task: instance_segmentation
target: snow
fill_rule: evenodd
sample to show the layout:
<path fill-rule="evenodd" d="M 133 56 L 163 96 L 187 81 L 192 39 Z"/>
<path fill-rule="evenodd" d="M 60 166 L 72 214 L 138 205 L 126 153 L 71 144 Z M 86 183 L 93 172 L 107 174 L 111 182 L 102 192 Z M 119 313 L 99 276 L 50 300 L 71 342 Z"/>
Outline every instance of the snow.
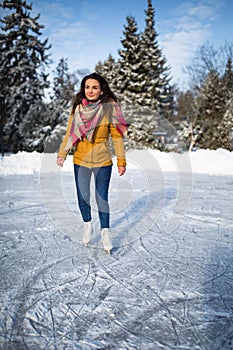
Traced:
<path fill-rule="evenodd" d="M 172 152 L 167 153 L 149 149 L 151 150 L 132 151 L 127 154 L 128 162 L 128 167 L 131 168 L 135 166 L 131 161 L 132 157 L 137 164 L 137 159 L 141 159 L 143 168 L 147 158 L 153 158 L 152 163 L 148 166 L 153 168 L 156 162 L 162 171 L 168 171 L 173 172 L 182 171 L 200 174 L 219 175 L 233 175 L 233 152 L 228 151 L 223 149 L 219 149 L 215 151 L 211 150 L 198 150 L 195 152 L 186 152 L 182 154 Z M 35 152 L 30 153 L 24 152 L 20 152 L 16 154 L 7 155 L 0 160 L 0 175 L 9 175 L 32 174 L 41 171 L 42 162 L 46 162 L 49 164 L 48 171 L 56 171 L 55 166 L 56 154 L 43 154 Z M 72 156 L 68 156 L 64 167 L 64 171 L 73 171 Z"/>
<path fill-rule="evenodd" d="M 233 294 L 232 290 L 233 276 L 233 227 L 232 212 L 233 184 L 232 153 L 224 150 L 188 152 L 183 154 L 171 154 L 148 150 L 127 152 L 128 168 L 124 177 L 119 177 L 114 166 L 110 187 L 111 232 L 114 248 L 110 257 L 104 254 L 100 237 L 98 214 L 93 195 L 92 202 L 94 231 L 88 248 L 82 245 L 82 222 L 78 209 L 72 166 L 72 157 L 68 157 L 62 172 L 56 165 L 56 154 L 20 153 L 4 157 L 1 161 L 1 186 L 0 281 L 0 349 L 98 350 L 233 350 Z"/>

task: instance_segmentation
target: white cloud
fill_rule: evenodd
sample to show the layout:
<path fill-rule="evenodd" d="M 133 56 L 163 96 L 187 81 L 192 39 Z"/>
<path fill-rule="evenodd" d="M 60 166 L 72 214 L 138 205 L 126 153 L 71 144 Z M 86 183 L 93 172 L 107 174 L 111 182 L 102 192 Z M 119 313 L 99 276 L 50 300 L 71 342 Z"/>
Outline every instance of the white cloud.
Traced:
<path fill-rule="evenodd" d="M 83 47 L 85 47 L 86 43 L 92 40 L 92 34 L 89 30 L 87 26 L 81 22 L 76 22 L 59 28 L 52 33 L 49 38 L 52 44 L 51 52 L 54 62 L 53 66 L 57 66 L 58 62 L 62 57 L 66 58 L 67 56 L 69 59 L 69 66 L 71 71 L 79 68 L 79 63 L 81 60 L 85 68 L 85 63 L 84 52 Z"/>
<path fill-rule="evenodd" d="M 51 58 L 53 62 L 51 65 L 51 70 L 54 70 L 61 58 L 68 58 L 68 63 L 70 71 L 85 68 L 94 69 L 97 62 L 107 59 L 108 55 L 116 50 L 116 42 L 112 39 L 113 33 L 100 27 L 104 27 L 103 22 L 102 14 L 95 11 L 93 5 L 90 1 L 82 0 L 78 2 L 75 0 L 66 0 L 66 4 L 64 1 L 54 0 L 47 2 L 49 0 L 33 0 L 33 15 L 41 14 L 40 23 L 44 25 L 43 36 L 49 39 L 49 44 L 51 44 Z M 102 28 L 102 37 L 100 30 Z"/>
<path fill-rule="evenodd" d="M 91 36 L 91 34 L 89 31 L 87 26 L 82 23 L 76 22 L 78 23 L 72 23 L 72 25 L 64 27 L 62 27 L 56 31 L 52 32 L 51 39 L 57 43 L 65 44 L 67 43 L 71 44 L 72 43 L 76 45 L 78 43 L 83 44 L 81 45 L 85 44 L 85 40 Z"/>
<path fill-rule="evenodd" d="M 61 57 L 68 57 L 68 61 L 70 70 L 74 70 L 78 68 L 86 68 L 93 69 L 95 65 L 99 60 L 103 61 L 108 57 L 109 53 L 113 54 L 117 52 L 117 46 L 120 46 L 120 39 L 116 42 L 113 31 L 101 28 L 102 22 L 102 12 L 94 11 L 95 7 L 91 1 L 80 0 L 77 5 L 76 0 L 66 0 L 66 3 L 58 0 L 54 0 L 47 2 L 49 0 L 34 0 L 33 3 L 34 14 L 41 13 L 41 23 L 45 25 L 44 36 L 49 38 L 49 43 L 53 44 L 51 51 L 54 62 L 52 69 L 54 69 Z M 223 0 L 192 0 L 188 1 L 183 1 L 180 6 L 175 8 L 169 20 L 163 23 L 163 29 L 160 41 L 175 81 L 181 84 L 186 77 L 182 70 L 190 61 L 198 47 L 211 37 L 213 23 L 217 17 L 219 11 L 223 5 Z M 108 29 L 113 27 L 105 20 Z M 112 20 L 114 23 L 114 16 Z"/>
<path fill-rule="evenodd" d="M 50 67 L 53 71 L 61 58 L 68 58 L 70 71 L 72 71 L 80 67 L 85 68 L 87 65 L 87 60 L 85 56 L 85 49 L 88 45 L 87 43 L 92 41 L 93 34 L 90 29 L 87 22 L 81 14 L 83 8 L 85 14 L 88 6 L 85 1 L 78 4 L 79 12 L 77 12 L 77 5 L 74 9 L 71 2 L 67 1 L 67 3 L 61 2 L 59 0 L 55 0 L 48 2 L 45 0 L 33 0 L 33 13 L 36 14 L 41 13 L 40 21 L 45 27 L 42 32 L 44 37 L 48 38 L 49 42 L 52 46 L 50 51 L 53 62 Z"/>
<path fill-rule="evenodd" d="M 211 27 L 218 14 L 218 12 L 222 4 L 222 0 L 213 0 L 209 1 L 202 0 L 200 1 L 184 1 L 180 6 L 175 9 L 174 16 L 166 23 L 167 31 L 161 38 L 162 45 L 172 71 L 172 76 L 176 79 L 174 79 L 180 86 L 182 82 L 187 80 L 183 70 L 190 62 L 197 48 L 207 40 L 211 35 Z"/>
<path fill-rule="evenodd" d="M 177 9 L 177 12 L 181 14 L 186 12 L 188 16 L 192 16 L 197 18 L 198 19 L 203 20 L 211 18 L 214 14 L 214 17 L 218 11 L 222 6 L 222 1 L 220 0 L 209 0 L 211 1 L 205 0 L 201 0 L 197 1 L 191 1 L 193 2 L 187 1 L 183 2 Z"/>

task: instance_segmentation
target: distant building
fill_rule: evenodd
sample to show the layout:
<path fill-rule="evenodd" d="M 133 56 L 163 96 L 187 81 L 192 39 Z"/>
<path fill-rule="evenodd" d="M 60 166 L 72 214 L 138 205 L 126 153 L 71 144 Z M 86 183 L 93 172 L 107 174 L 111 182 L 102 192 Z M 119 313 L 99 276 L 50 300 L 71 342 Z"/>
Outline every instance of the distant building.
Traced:
<path fill-rule="evenodd" d="M 157 131 L 153 132 L 153 134 L 155 137 L 156 142 L 159 147 L 160 145 L 159 149 L 162 145 L 166 150 L 171 151 L 180 151 L 178 144 L 177 136 L 171 133 L 169 134 L 168 132 L 164 131 Z"/>
<path fill-rule="evenodd" d="M 158 144 L 161 143 L 165 145 L 167 143 L 166 140 L 167 136 L 167 132 L 159 131 L 155 131 L 157 132 L 153 132 L 153 135 L 156 137 L 156 141 Z"/>

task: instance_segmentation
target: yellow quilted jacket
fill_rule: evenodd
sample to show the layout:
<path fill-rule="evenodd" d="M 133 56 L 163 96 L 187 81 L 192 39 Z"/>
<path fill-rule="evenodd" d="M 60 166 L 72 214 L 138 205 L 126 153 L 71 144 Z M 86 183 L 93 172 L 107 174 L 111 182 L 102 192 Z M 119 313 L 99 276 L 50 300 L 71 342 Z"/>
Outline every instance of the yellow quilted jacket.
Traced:
<path fill-rule="evenodd" d="M 84 138 L 76 145 L 73 157 L 74 164 L 81 165 L 89 168 L 105 166 L 112 165 L 112 157 L 109 144 L 109 136 L 111 136 L 113 144 L 117 159 L 117 166 L 126 166 L 125 152 L 124 147 L 124 141 L 122 136 L 117 130 L 114 125 L 109 122 L 107 115 L 102 118 L 100 125 L 96 127 L 93 137 L 93 141 L 91 142 Z M 69 136 L 72 123 L 73 115 L 71 114 L 69 118 L 67 129 L 63 141 L 61 145 L 58 153 L 58 157 L 66 158 L 68 153 L 69 152 L 64 150 L 66 144 Z"/>

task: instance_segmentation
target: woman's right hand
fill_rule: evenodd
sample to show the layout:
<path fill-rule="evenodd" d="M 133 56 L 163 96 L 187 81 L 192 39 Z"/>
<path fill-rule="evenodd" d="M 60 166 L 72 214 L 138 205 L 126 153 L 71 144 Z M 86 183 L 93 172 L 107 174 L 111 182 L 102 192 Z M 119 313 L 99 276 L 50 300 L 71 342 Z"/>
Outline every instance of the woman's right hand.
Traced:
<path fill-rule="evenodd" d="M 57 160 L 57 165 L 61 167 L 63 167 L 63 165 L 65 161 L 65 159 L 61 157 L 58 157 Z"/>

